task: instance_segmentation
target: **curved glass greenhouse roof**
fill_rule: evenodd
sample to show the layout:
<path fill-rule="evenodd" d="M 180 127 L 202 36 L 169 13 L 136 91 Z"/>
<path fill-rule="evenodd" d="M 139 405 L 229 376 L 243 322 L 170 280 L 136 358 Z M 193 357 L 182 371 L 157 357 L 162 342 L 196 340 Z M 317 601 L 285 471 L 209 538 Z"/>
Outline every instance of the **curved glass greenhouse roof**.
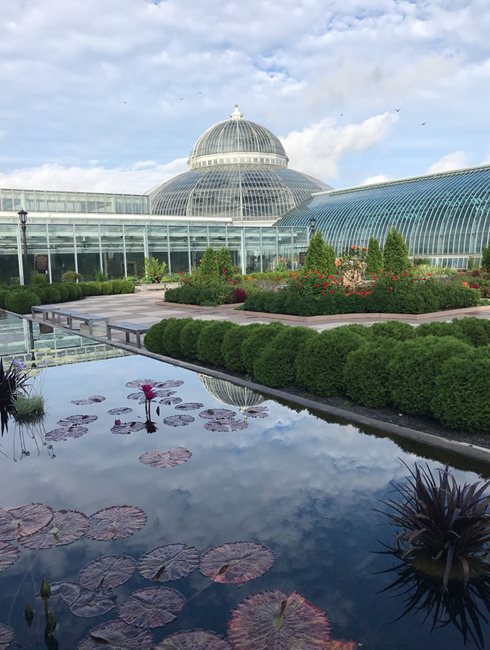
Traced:
<path fill-rule="evenodd" d="M 479 255 L 490 240 L 490 165 L 461 170 L 405 179 L 369 186 L 362 186 L 340 190 L 333 190 L 317 194 L 279 220 L 277 226 L 307 226 L 312 219 L 316 219 L 316 229 L 321 231 L 325 239 L 339 252 L 353 244 L 367 246 L 370 237 L 376 237 L 382 244 L 390 227 L 395 227 L 401 231 L 408 242 L 411 255 L 438 258 L 458 256 Z"/>
<path fill-rule="evenodd" d="M 310 197 L 312 193 L 328 189 L 327 185 L 309 176 L 287 168 L 288 160 L 285 150 L 277 137 L 266 128 L 244 119 L 237 105 L 230 118 L 211 127 L 198 140 L 191 153 L 189 160 L 190 170 L 164 183 L 150 193 L 151 214 L 173 217 L 188 217 L 210 219 L 230 219 L 234 222 L 272 222 Z"/>
<path fill-rule="evenodd" d="M 153 214 L 225 219 L 230 218 L 234 221 L 273 221 L 311 196 L 311 194 L 327 187 L 319 181 L 304 174 L 285 168 L 262 165 L 238 164 L 236 165 L 222 165 L 210 168 L 186 172 L 165 183 L 150 194 L 150 200 Z"/>

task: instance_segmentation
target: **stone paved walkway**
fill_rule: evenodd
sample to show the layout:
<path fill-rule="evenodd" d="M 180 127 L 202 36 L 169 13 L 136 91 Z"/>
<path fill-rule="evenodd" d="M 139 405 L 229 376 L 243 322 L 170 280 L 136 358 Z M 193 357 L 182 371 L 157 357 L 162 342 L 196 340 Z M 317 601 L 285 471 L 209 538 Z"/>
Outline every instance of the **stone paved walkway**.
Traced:
<path fill-rule="evenodd" d="M 240 324 L 280 322 L 290 325 L 299 325 L 311 327 L 319 331 L 351 323 L 361 323 L 367 325 L 377 322 L 395 319 L 414 324 L 435 321 L 444 321 L 469 315 L 486 318 L 490 318 L 490 306 L 448 311 L 421 315 L 397 314 L 352 314 L 329 316 L 318 316 L 308 318 L 277 314 L 267 314 L 255 312 L 245 312 L 236 309 L 236 305 L 225 305 L 217 307 L 200 307 L 167 303 L 163 303 L 163 291 L 138 291 L 133 294 L 112 295 L 87 297 L 82 300 L 63 303 L 62 307 L 70 310 L 106 316 L 112 321 L 127 321 L 151 325 L 163 319 L 173 317 L 179 318 L 188 317 L 204 320 L 227 320 Z M 125 334 L 118 332 L 113 332 L 113 339 L 123 340 Z M 97 335 L 101 336 L 103 332 L 99 329 Z"/>

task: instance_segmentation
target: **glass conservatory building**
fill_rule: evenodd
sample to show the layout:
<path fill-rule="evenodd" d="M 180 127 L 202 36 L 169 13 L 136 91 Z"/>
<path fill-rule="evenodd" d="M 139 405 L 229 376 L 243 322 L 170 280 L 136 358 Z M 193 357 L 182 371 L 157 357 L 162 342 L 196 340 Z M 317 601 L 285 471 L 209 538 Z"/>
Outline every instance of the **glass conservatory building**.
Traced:
<path fill-rule="evenodd" d="M 490 165 L 405 179 L 368 186 L 362 186 L 318 193 L 279 220 L 276 225 L 292 227 L 306 226 L 314 220 L 325 238 L 339 253 L 353 244 L 367 246 L 370 237 L 375 237 L 382 244 L 390 227 L 394 227 L 401 231 L 408 243 L 411 256 L 429 258 L 433 264 L 466 268 L 469 255 L 479 261 L 482 248 L 490 244 Z"/>

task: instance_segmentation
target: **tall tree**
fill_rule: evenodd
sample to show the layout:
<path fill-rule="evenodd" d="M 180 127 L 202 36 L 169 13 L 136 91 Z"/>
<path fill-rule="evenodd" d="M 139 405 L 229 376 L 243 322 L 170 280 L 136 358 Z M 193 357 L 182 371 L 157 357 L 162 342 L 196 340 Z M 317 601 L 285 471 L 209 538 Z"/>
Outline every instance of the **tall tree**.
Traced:
<path fill-rule="evenodd" d="M 304 268 L 308 270 L 317 270 L 322 273 L 327 275 L 335 273 L 335 251 L 330 245 L 326 244 L 320 231 L 318 231 L 311 237 L 305 258 Z"/>
<path fill-rule="evenodd" d="M 211 247 L 208 247 L 200 261 L 198 269 L 195 273 L 196 279 L 199 282 L 211 284 L 216 284 L 219 282 L 220 272 L 217 254 L 215 250 Z"/>
<path fill-rule="evenodd" d="M 394 228 L 391 228 L 387 236 L 383 253 L 384 270 L 394 274 L 398 274 L 407 269 L 410 268 L 410 261 L 408 255 L 408 246 L 404 238 L 400 232 Z"/>
<path fill-rule="evenodd" d="M 368 252 L 366 258 L 366 262 L 367 264 L 366 269 L 367 273 L 377 274 L 382 272 L 383 268 L 383 254 L 378 242 L 376 238 L 371 237 L 369 241 L 368 248 Z"/>

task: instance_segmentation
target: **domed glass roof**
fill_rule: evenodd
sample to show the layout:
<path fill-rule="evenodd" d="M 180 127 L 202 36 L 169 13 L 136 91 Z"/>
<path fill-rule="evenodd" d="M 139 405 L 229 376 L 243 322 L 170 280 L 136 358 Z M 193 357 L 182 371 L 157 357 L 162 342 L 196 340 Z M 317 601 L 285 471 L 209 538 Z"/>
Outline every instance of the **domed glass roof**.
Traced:
<path fill-rule="evenodd" d="M 244 408 L 261 405 L 266 399 L 266 397 L 248 388 L 233 384 L 227 381 L 201 374 L 198 375 L 203 385 L 208 392 L 217 399 L 224 404 Z"/>
<path fill-rule="evenodd" d="M 267 221 L 272 222 L 310 197 L 312 193 L 323 191 L 330 188 L 320 181 L 299 172 L 278 166 L 256 164 L 256 165 L 229 164 L 196 169 L 183 173 L 161 185 L 150 194 L 151 210 L 153 214 L 169 216 L 227 219 L 231 218 L 234 222 L 251 221 Z"/>
<path fill-rule="evenodd" d="M 276 136 L 268 129 L 253 122 L 244 119 L 236 104 L 235 108 L 229 119 L 213 125 L 198 139 L 191 152 L 188 163 L 191 169 L 202 166 L 207 164 L 207 160 L 212 160 L 218 158 L 220 164 L 239 162 L 260 162 L 264 164 L 275 164 L 286 166 L 288 161 L 284 147 Z M 244 158 L 243 154 L 261 154 L 261 159 L 252 160 Z M 233 160 L 233 155 L 238 156 L 237 160 Z"/>
<path fill-rule="evenodd" d="M 150 192 L 151 213 L 155 215 L 209 219 L 230 220 L 234 222 L 273 222 L 310 197 L 313 193 L 331 189 L 319 180 L 288 168 L 288 159 L 284 148 L 277 137 L 266 128 L 244 119 L 236 105 L 230 118 L 211 127 L 199 138 L 192 151 L 188 162 L 190 170 L 171 179 Z"/>

